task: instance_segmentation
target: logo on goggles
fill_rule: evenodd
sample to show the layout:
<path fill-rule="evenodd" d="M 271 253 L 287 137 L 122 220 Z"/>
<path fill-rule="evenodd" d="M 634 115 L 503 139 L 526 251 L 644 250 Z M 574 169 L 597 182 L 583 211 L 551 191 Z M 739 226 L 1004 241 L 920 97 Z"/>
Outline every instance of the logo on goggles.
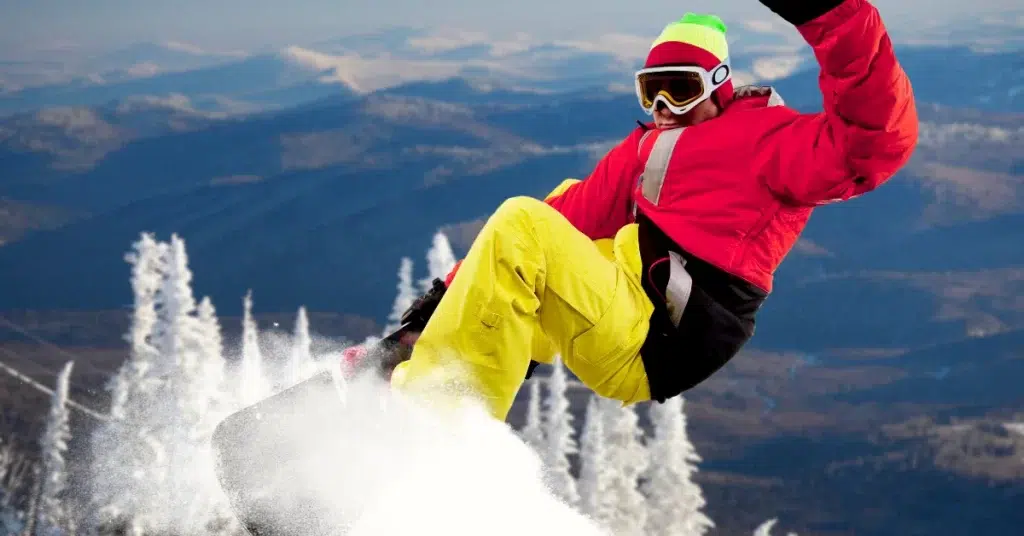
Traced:
<path fill-rule="evenodd" d="M 712 83 L 716 88 L 722 84 L 729 79 L 731 74 L 731 70 L 728 64 L 721 64 L 713 71 L 711 77 Z"/>

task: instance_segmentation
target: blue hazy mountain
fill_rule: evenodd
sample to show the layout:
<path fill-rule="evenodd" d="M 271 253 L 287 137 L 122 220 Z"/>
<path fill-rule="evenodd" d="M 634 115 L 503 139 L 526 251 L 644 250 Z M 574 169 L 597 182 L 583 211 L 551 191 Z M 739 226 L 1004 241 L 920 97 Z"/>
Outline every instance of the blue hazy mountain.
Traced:
<path fill-rule="evenodd" d="M 228 313 L 236 309 L 246 288 L 253 288 L 264 311 L 288 311 L 303 303 L 315 310 L 343 311 L 381 319 L 390 309 L 395 274 L 402 256 L 416 257 L 439 227 L 483 218 L 509 195 L 543 195 L 566 176 L 584 177 L 607 147 L 628 133 L 642 116 L 632 95 L 601 90 L 540 93 L 457 78 L 433 82 L 420 81 L 361 96 L 343 91 L 282 110 L 236 115 L 198 110 L 188 101 L 121 100 L 104 106 L 46 110 L 0 120 L 0 162 L 6 171 L 0 194 L 12 201 L 78 215 L 55 229 L 28 233 L 0 248 L 0 265 L 21 284 L 0 297 L 2 309 L 91 309 L 120 307 L 130 298 L 122 255 L 141 231 L 183 234 L 199 274 L 195 285 Z M 921 277 L 884 275 L 954 271 L 967 273 L 1018 266 L 1024 259 L 1021 249 L 1007 246 L 1021 241 L 1021 114 L 974 106 L 1015 75 L 994 68 L 1019 61 L 1015 56 L 973 52 L 960 48 L 913 47 L 900 52 L 921 99 L 922 144 L 910 165 L 880 191 L 842 205 L 817 210 L 802 244 L 778 273 L 781 291 L 768 302 L 758 342 L 767 346 L 818 348 L 837 336 L 845 343 L 909 344 L 964 333 L 964 318 L 934 323 L 923 318 L 948 302 L 939 288 L 927 288 Z M 820 98 L 813 68 L 774 82 L 789 103 L 812 112 Z M 958 67 L 935 73 L 936 61 L 954 55 L 953 66 L 986 65 L 992 78 L 968 83 L 957 78 Z M 1008 321 L 1012 311 L 993 306 L 980 311 Z M 876 300 L 896 295 L 904 298 L 879 313 Z M 793 333 L 808 324 L 818 329 L 795 342 Z M 853 317 L 860 324 L 854 332 L 847 326 Z M 840 307 L 844 315 L 825 314 Z"/>

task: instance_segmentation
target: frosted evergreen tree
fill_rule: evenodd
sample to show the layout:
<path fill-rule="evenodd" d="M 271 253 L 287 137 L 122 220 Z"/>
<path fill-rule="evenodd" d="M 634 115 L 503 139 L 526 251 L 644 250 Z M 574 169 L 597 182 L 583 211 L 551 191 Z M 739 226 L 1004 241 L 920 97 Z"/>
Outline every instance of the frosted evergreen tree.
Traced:
<path fill-rule="evenodd" d="M 91 435 L 92 460 L 89 480 L 92 518 L 87 521 L 93 526 L 118 525 L 133 529 L 138 512 L 143 509 L 140 502 L 147 488 L 161 484 L 167 468 L 160 465 L 150 422 L 149 407 L 161 382 L 156 372 L 160 355 L 152 340 L 157 318 L 157 295 L 163 282 L 167 245 L 156 241 L 151 234 L 144 232 L 124 259 L 132 266 L 131 285 L 134 296 L 134 307 L 130 330 L 126 336 L 130 354 L 108 386 L 111 393 L 111 405 L 108 418 Z"/>
<path fill-rule="evenodd" d="M 428 272 L 428 276 L 420 282 L 423 292 L 429 291 L 432 286 L 433 279 L 438 278 L 444 280 L 453 268 L 457 261 L 447 236 L 442 232 L 438 231 L 433 237 L 432 246 L 427 252 Z"/>
<path fill-rule="evenodd" d="M 213 304 L 208 296 L 202 299 L 197 307 L 198 326 L 201 332 L 201 337 L 204 360 L 212 369 L 221 369 L 216 375 L 223 376 L 223 340 L 222 329 Z"/>
<path fill-rule="evenodd" d="M 207 376 L 205 387 L 208 391 L 209 406 L 201 428 L 197 434 L 200 438 L 204 447 L 202 463 L 211 468 L 214 464 L 212 446 L 209 442 L 217 424 L 233 409 L 226 384 L 226 362 L 224 358 L 224 350 L 222 330 L 213 305 L 209 297 L 204 297 L 197 309 L 200 330 L 201 354 Z M 221 522 L 229 532 L 237 525 L 237 520 L 230 511 L 226 499 L 219 491 L 219 483 L 213 482 L 211 477 L 215 473 L 211 470 L 203 473 L 205 480 L 203 485 L 215 494 L 208 499 L 209 510 L 204 514 L 207 521 Z"/>
<path fill-rule="evenodd" d="M 308 316 L 305 307 L 299 307 L 297 315 L 293 335 L 292 347 L 289 362 L 289 383 L 294 384 L 309 376 L 314 369 L 315 365 L 311 351 L 312 344 Z"/>
<path fill-rule="evenodd" d="M 570 472 L 569 455 L 577 453 L 577 446 L 574 436 L 573 419 L 567 394 L 568 386 L 566 372 L 559 356 L 555 356 L 551 374 L 548 380 L 548 395 L 545 401 L 543 425 L 545 446 L 542 457 L 544 461 L 548 482 L 555 494 L 571 506 L 577 505 L 579 498 L 575 480 Z"/>
<path fill-rule="evenodd" d="M 385 336 L 399 327 L 402 315 L 413 303 L 419 294 L 413 284 L 413 261 L 407 257 L 403 257 L 399 268 L 398 275 L 397 293 L 393 304 L 393 308 L 388 318 L 389 322 L 384 331 Z"/>
<path fill-rule="evenodd" d="M 543 456 L 546 447 L 542 420 L 541 407 L 541 396 L 540 385 L 537 380 L 529 382 L 527 407 L 524 425 L 519 434 L 523 441 L 533 449 L 539 456 Z"/>
<path fill-rule="evenodd" d="M 753 534 L 755 536 L 771 536 L 771 531 L 773 527 L 777 522 L 777 519 L 773 518 L 767 520 L 760 525 L 756 528 Z"/>
<path fill-rule="evenodd" d="M 646 445 L 652 462 L 645 474 L 644 493 L 647 497 L 647 536 L 701 536 L 715 525 L 702 511 L 706 503 L 701 489 L 692 478 L 697 469 L 695 464 L 702 460 L 687 435 L 683 396 L 677 396 L 667 400 L 662 404 L 653 403 L 648 407 L 653 433 Z"/>
<path fill-rule="evenodd" d="M 64 509 L 65 493 L 67 486 L 67 467 L 65 457 L 71 435 L 67 400 L 68 402 L 70 379 L 73 363 L 69 361 L 64 366 L 58 376 L 45 429 L 40 442 L 41 452 L 41 468 L 39 494 L 36 504 L 36 523 L 38 528 L 42 528 L 44 533 L 69 529 L 71 520 Z"/>
<path fill-rule="evenodd" d="M 259 344 L 259 330 L 252 314 L 253 301 L 251 289 L 245 296 L 243 303 L 244 308 L 243 315 L 242 348 L 239 394 L 239 403 L 245 407 L 261 399 L 270 390 L 263 372 L 263 359 Z"/>
<path fill-rule="evenodd" d="M 209 334 L 198 316 L 197 304 L 192 291 L 192 273 L 188 266 L 188 258 L 183 240 L 176 235 L 172 235 L 167 257 L 167 273 L 158 296 L 159 302 L 157 327 L 154 331 L 154 342 L 161 355 L 160 375 L 163 380 L 163 399 L 169 402 L 163 424 L 166 439 L 172 439 L 178 433 L 193 434 L 200 428 L 217 385 L 211 369 L 218 362 L 205 337 Z M 174 439 L 186 440 L 191 439 L 186 435 Z M 180 430 L 182 426 L 188 428 L 188 433 Z"/>
<path fill-rule="evenodd" d="M 602 397 L 600 401 L 605 418 L 604 422 L 607 454 L 606 463 L 610 476 L 608 490 L 607 527 L 617 536 L 639 536 L 643 534 L 646 521 L 646 509 L 645 498 L 639 488 L 639 478 L 648 466 L 648 457 L 642 441 L 643 434 L 634 406 L 623 406 L 620 402 Z"/>
<path fill-rule="evenodd" d="M 589 397 L 585 413 L 583 426 L 580 436 L 580 471 L 577 485 L 580 498 L 579 508 L 581 512 L 603 525 L 610 523 L 608 499 L 611 477 L 607 460 L 607 453 L 605 431 L 605 417 L 602 412 L 603 406 L 595 394 Z"/>
<path fill-rule="evenodd" d="M 161 356 L 161 365 L 157 370 L 162 381 L 157 395 L 148 401 L 147 423 L 152 431 L 148 444 L 154 457 L 169 469 L 162 477 L 160 486 L 148 488 L 146 507 L 138 512 L 146 515 L 146 528 L 160 532 L 200 533 L 212 518 L 221 515 L 224 505 L 214 471 L 214 458 L 210 439 L 219 418 L 226 409 L 223 394 L 224 365 L 220 329 L 212 302 L 206 297 L 198 306 L 192 292 L 192 277 L 184 240 L 173 234 L 167 251 L 165 276 L 157 298 L 158 321 L 153 334 L 153 341 Z"/>
<path fill-rule="evenodd" d="M 219 320 L 216 315 L 216 310 L 209 297 L 204 297 L 200 302 L 197 308 L 198 329 L 197 340 L 199 351 L 201 377 L 197 378 L 203 385 L 202 389 L 205 393 L 212 410 L 216 414 L 209 416 L 209 420 L 215 420 L 219 422 L 219 416 L 229 410 L 225 384 L 226 372 L 226 362 L 224 358 L 224 348 L 222 330 Z"/>
<path fill-rule="evenodd" d="M 772 536 L 772 529 L 777 523 L 777 518 L 772 518 L 767 520 L 757 527 L 754 531 L 753 536 Z M 797 536 L 797 534 L 793 532 L 789 532 L 786 536 Z"/>
<path fill-rule="evenodd" d="M 125 405 L 131 389 L 136 387 L 144 391 L 151 389 L 156 381 L 155 370 L 160 357 L 159 349 L 154 345 L 153 337 L 158 321 L 157 305 L 158 297 L 166 271 L 166 262 L 167 244 L 158 242 L 147 232 L 133 246 L 133 251 L 126 255 L 125 260 L 132 265 L 132 275 L 131 284 L 134 296 L 133 316 L 130 330 L 126 337 L 130 350 L 129 360 L 120 368 L 118 375 L 108 386 L 112 393 L 112 405 L 109 413 L 115 418 L 124 416 L 126 410 Z"/>
<path fill-rule="evenodd" d="M 212 452 L 209 446 L 209 438 L 214 426 L 209 411 L 219 386 L 211 370 L 219 361 L 212 354 L 205 337 L 208 333 L 200 320 L 192 290 L 192 276 L 183 238 L 172 234 L 167 255 L 166 274 L 158 296 L 158 320 L 154 333 L 154 342 L 162 357 L 159 372 L 162 382 L 159 397 L 150 401 L 149 422 L 153 427 L 156 441 L 168 467 L 174 469 L 166 474 L 163 486 L 147 496 L 152 502 L 146 511 L 155 530 L 186 529 L 191 532 L 200 527 L 212 502 L 204 492 L 217 484 L 206 475 L 213 471 Z"/>
<path fill-rule="evenodd" d="M 193 342 L 198 350 L 199 364 L 190 382 L 190 391 L 197 400 L 193 421 L 185 425 L 191 427 L 191 433 L 183 439 L 187 442 L 185 452 L 178 457 L 178 461 L 193 469 L 193 475 L 183 472 L 179 491 L 188 507 L 181 512 L 180 519 L 186 523 L 177 522 L 175 528 L 189 528 L 194 531 L 209 534 L 214 534 L 204 528 L 207 524 L 225 521 L 233 527 L 233 516 L 215 478 L 215 460 L 211 442 L 213 433 L 218 423 L 233 409 L 225 386 L 226 366 L 223 351 L 223 337 L 214 306 L 208 297 L 203 297 L 197 308 L 197 328 Z"/>
<path fill-rule="evenodd" d="M 157 295 L 158 305 L 157 318 L 152 339 L 161 357 L 159 374 L 164 381 L 165 394 L 184 404 L 200 402 L 189 398 L 188 388 L 200 373 L 200 363 L 198 334 L 200 327 L 196 315 L 196 304 L 191 287 L 192 277 L 183 239 L 173 234 L 166 258 L 166 273 Z"/>

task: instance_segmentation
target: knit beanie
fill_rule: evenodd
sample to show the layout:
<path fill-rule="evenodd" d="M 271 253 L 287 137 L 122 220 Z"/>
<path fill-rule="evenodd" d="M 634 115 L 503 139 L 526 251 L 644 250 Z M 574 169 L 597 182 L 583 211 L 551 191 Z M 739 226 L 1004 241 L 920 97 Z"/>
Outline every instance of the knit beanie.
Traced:
<path fill-rule="evenodd" d="M 702 67 L 710 72 L 729 56 L 726 36 L 727 27 L 717 15 L 686 13 L 682 18 L 667 25 L 652 45 L 643 68 L 676 65 L 694 65 Z M 720 106 L 724 107 L 732 100 L 734 91 L 733 83 L 731 79 L 716 90 L 713 95 Z"/>

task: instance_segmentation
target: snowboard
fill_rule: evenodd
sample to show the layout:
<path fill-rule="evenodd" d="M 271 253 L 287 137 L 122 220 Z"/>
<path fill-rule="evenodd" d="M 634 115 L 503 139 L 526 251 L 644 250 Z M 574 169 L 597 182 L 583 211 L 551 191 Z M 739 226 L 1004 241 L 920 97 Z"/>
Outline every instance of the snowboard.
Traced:
<path fill-rule="evenodd" d="M 254 536 L 340 535 L 344 533 L 344 519 L 338 519 L 338 513 L 317 507 L 320 491 L 316 486 L 302 487 L 288 484 L 298 471 L 316 471 L 336 464 L 337 460 L 332 455 L 330 442 L 307 441 L 297 445 L 295 437 L 315 436 L 320 432 L 329 435 L 338 431 L 323 428 L 343 426 L 341 415 L 358 415 L 359 409 L 340 395 L 337 373 L 344 378 L 366 373 L 375 373 L 387 377 L 397 364 L 408 358 L 412 348 L 402 342 L 403 337 L 411 332 L 410 324 L 405 324 L 367 350 L 364 356 L 352 363 L 338 362 L 337 366 L 346 370 L 325 370 L 297 384 L 231 414 L 218 424 L 212 438 L 216 476 L 239 522 Z"/>

